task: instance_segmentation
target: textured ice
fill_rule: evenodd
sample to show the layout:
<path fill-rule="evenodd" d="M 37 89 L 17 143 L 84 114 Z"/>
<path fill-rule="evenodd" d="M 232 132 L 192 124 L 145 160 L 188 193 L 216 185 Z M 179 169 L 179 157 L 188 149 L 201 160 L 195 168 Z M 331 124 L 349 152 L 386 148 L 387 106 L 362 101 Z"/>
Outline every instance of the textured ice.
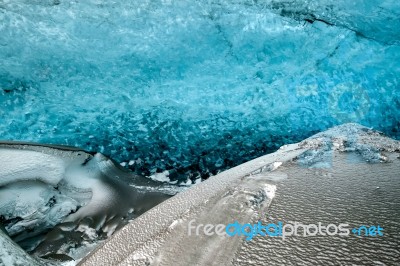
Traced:
<path fill-rule="evenodd" d="M 8 237 L 4 232 L 0 230 L 0 265 L 30 265 L 35 266 L 44 265 L 42 262 L 42 264 L 38 261 L 32 258 Z"/>
<path fill-rule="evenodd" d="M 36 256 L 56 259 L 57 256 L 69 260 L 82 258 L 101 241 L 112 235 L 116 231 L 131 220 L 170 196 L 144 188 L 158 188 L 155 183 L 118 167 L 115 163 L 100 153 L 92 154 L 79 150 L 66 147 L 57 147 L 20 143 L 0 143 L 0 159 L 2 167 L 0 169 L 0 225 L 4 226 L 5 232 L 24 249 Z M 11 259 L 13 254 L 24 259 L 25 255 L 10 252 Z M 7 262 L 6 265 L 13 265 Z"/>
<path fill-rule="evenodd" d="M 127 225 L 81 262 L 81 266 L 102 265 L 262 265 L 349 265 L 353 264 L 370 265 L 398 265 L 400 237 L 398 231 L 400 220 L 399 206 L 400 180 L 400 142 L 386 137 L 380 133 L 356 124 L 345 124 L 313 136 L 299 143 L 285 146 L 276 152 L 256 159 L 223 172 L 165 201 Z M 203 224 L 225 224 L 234 222 L 255 224 L 260 220 L 264 225 L 281 221 L 285 223 L 296 221 L 305 224 L 334 224 L 347 223 L 352 226 L 371 225 L 382 225 L 386 233 L 381 237 L 332 236 L 294 237 L 283 240 L 278 237 L 258 236 L 250 241 L 245 241 L 243 237 L 212 236 L 188 234 L 188 223 L 195 218 L 195 225 Z M 383 163 L 370 163 L 357 150 L 357 145 L 364 145 L 386 154 L 389 159 Z M 329 161 L 330 167 L 316 169 L 312 159 L 308 165 L 304 155 L 311 151 L 324 154 L 319 162 Z M 350 139 L 354 140 L 342 149 L 341 145 Z"/>
<path fill-rule="evenodd" d="M 148 176 L 168 170 L 170 179 L 184 182 L 213 174 L 275 150 L 283 144 L 299 141 L 330 126 L 347 122 L 356 122 L 380 130 L 393 137 L 399 137 L 400 105 L 399 83 L 400 63 L 400 27 L 399 0 L 368 1 L 323 0 L 263 1 L 187 1 L 101 1 L 97 0 L 79 1 L 51 0 L 40 1 L 2 0 L 0 6 L 0 138 L 72 145 L 104 153 L 130 168 Z"/>

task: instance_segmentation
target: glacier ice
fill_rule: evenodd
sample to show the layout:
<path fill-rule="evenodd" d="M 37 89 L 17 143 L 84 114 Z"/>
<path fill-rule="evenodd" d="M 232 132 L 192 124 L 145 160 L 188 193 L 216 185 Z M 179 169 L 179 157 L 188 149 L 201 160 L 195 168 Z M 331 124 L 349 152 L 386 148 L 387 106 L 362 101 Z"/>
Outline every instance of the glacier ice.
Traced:
<path fill-rule="evenodd" d="M 152 187 L 156 190 L 159 186 L 152 181 L 136 175 L 118 166 L 111 160 L 99 153 L 92 154 L 73 148 L 12 142 L 0 143 L 0 160 L 1 164 L 0 173 L 0 225 L 4 226 L 5 232 L 17 243 L 27 251 L 39 257 L 63 256 L 67 258 L 78 260 L 84 256 L 100 242 L 110 236 L 117 230 L 134 218 L 171 196 L 148 189 Z M 0 235 L 0 243 L 7 240 Z"/>
<path fill-rule="evenodd" d="M 148 176 L 169 170 L 169 179 L 185 183 L 200 177 L 206 178 L 222 170 L 275 150 L 283 144 L 298 141 L 336 124 L 355 122 L 378 129 L 393 137 L 400 137 L 400 101 L 399 84 L 400 62 L 400 24 L 399 2 L 395 0 L 367 1 L 323 0 L 319 1 L 295 0 L 173 1 L 164 0 L 131 2 L 91 0 L 86 1 L 45 0 L 41 1 L 1 0 L 0 6 L 0 138 L 77 146 L 92 151 L 100 151 L 118 161 L 140 174 Z"/>
<path fill-rule="evenodd" d="M 28 265 L 37 266 L 44 265 L 44 263 L 41 263 L 35 259 L 31 257 L 16 244 L 2 231 L 0 229 L 0 265 Z"/>
<path fill-rule="evenodd" d="M 359 125 L 350 123 L 335 127 L 294 144 L 284 146 L 276 152 L 255 159 L 228 170 L 189 189 L 160 204 L 123 228 L 92 253 L 83 259 L 80 266 L 104 265 L 285 265 L 388 264 L 397 264 L 399 251 L 398 225 L 400 220 L 399 206 L 400 180 L 400 142 L 387 137 L 381 133 Z M 200 224 L 205 225 L 230 224 L 236 221 L 252 224 L 260 222 L 264 225 L 281 222 L 285 224 L 339 224 L 344 223 L 354 227 L 371 224 L 384 226 L 384 235 L 379 237 L 370 236 L 340 235 L 333 234 L 303 237 L 301 226 L 296 236 L 285 238 L 258 235 L 250 241 L 245 241 L 245 236 L 228 237 L 203 233 Z M 311 150 L 319 154 L 332 154 L 322 159 L 332 161 L 330 168 L 316 169 L 313 157 L 307 164 L 303 155 Z M 363 148 L 368 147 L 390 158 L 384 163 L 371 164 L 359 153 Z M 355 164 L 350 157 L 357 157 L 361 160 Z M 195 229 L 200 228 L 200 234 L 194 233 Z M 189 235 L 190 226 L 194 227 Z"/>

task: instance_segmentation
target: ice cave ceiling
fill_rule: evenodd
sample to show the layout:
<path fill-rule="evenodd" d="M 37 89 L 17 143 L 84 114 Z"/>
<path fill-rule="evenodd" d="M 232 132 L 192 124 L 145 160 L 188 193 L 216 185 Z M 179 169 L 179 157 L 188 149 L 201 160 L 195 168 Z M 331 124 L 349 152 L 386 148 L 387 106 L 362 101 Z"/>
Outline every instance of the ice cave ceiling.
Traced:
<path fill-rule="evenodd" d="M 103 152 L 119 162 L 130 162 L 127 166 L 139 173 L 147 175 L 169 169 L 171 180 L 204 177 L 274 150 L 283 144 L 297 141 L 334 125 L 350 122 L 356 122 L 380 130 L 393 137 L 400 138 L 400 1 L 394 0 L 248 1 L 178 1 L 24 0 L 0 0 L 0 139 L 30 141 L 78 146 L 87 150 Z"/>

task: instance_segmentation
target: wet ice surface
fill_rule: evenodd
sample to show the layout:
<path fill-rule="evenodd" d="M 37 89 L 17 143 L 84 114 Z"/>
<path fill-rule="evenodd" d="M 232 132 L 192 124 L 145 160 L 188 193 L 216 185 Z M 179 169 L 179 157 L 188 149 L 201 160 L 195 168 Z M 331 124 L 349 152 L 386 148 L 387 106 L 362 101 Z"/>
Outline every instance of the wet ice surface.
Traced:
<path fill-rule="evenodd" d="M 400 224 L 400 143 L 384 136 L 380 133 L 355 124 L 347 124 L 316 135 L 299 143 L 282 147 L 278 152 L 261 157 L 224 172 L 162 203 L 119 231 L 115 236 L 83 260 L 81 265 L 111 264 L 116 265 L 295 265 L 379 264 L 394 265 L 399 261 L 400 235 L 398 231 Z M 355 227 L 363 225 L 381 225 L 384 229 L 384 237 L 359 237 L 352 235 L 345 237 L 293 237 L 285 239 L 266 237 L 257 237 L 251 241 L 245 241 L 244 237 L 188 236 L 188 222 L 196 218 L 195 224 L 245 222 L 256 223 L 260 220 L 265 224 L 278 221 L 287 222 L 334 224 L 347 223 Z M 381 161 L 370 160 L 364 153 L 366 149 L 377 158 L 384 155 L 387 160 Z"/>
<path fill-rule="evenodd" d="M 351 153 L 335 153 L 332 159 L 332 167 L 324 168 L 307 168 L 299 166 L 298 162 L 288 163 L 280 169 L 288 175 L 288 179 L 277 184 L 278 189 L 266 216 L 262 217 L 262 222 L 266 224 L 281 221 L 286 223 L 295 221 L 305 224 L 316 224 L 321 221 L 322 225 L 347 223 L 354 227 L 365 225 L 379 225 L 384 228 L 384 237 L 358 237 L 354 236 L 344 237 L 337 236 L 325 237 L 320 236 L 312 237 L 289 237 L 284 240 L 270 237 L 257 237 L 255 241 L 244 242 L 232 265 L 361 265 L 396 265 L 400 260 L 400 234 L 398 230 L 400 223 L 400 162 L 396 157 L 399 153 L 389 156 L 393 163 L 368 164 L 361 161 L 354 162 Z"/>
<path fill-rule="evenodd" d="M 1 223 L 9 236 L 28 252 L 38 257 L 67 260 L 80 260 L 101 241 L 112 235 L 118 229 L 147 210 L 169 197 L 160 191 L 167 192 L 168 188 L 160 189 L 159 185 L 143 177 L 138 176 L 119 167 L 112 161 L 99 153 L 91 154 L 80 150 L 61 147 L 42 146 L 33 144 L 9 143 L 0 143 L 0 210 Z M 10 265 L 5 258 L 1 258 L 2 263 Z"/>
<path fill-rule="evenodd" d="M 359 1 L 334 0 L 254 1 L 243 0 L 227 1 L 157 1 L 79 1 L 49 0 L 43 1 L 1 0 L 0 8 L 0 134 L 2 139 L 25 140 L 46 143 L 65 144 L 103 153 L 141 174 L 149 176 L 169 170 L 169 180 L 191 184 L 200 177 L 204 178 L 277 149 L 284 144 L 296 142 L 334 125 L 350 122 L 357 122 L 383 131 L 390 136 L 399 137 L 400 106 L 399 81 L 400 47 L 399 0 Z"/>

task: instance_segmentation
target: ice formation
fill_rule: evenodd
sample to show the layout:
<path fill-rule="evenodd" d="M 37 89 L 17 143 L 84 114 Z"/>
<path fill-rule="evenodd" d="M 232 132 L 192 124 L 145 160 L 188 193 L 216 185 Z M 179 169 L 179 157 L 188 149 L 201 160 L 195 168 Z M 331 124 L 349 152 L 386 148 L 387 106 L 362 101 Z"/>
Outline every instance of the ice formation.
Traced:
<path fill-rule="evenodd" d="M 400 63 L 400 2 L 396 0 L 368 1 L 325 0 L 317 1 L 304 0 L 282 1 L 273 0 L 189 1 L 147 0 L 143 1 L 59 0 L 28 1 L 24 0 L 1 0 L 0 5 L 0 139 L 21 140 L 70 145 L 93 151 L 100 151 L 137 172 L 149 176 L 169 170 L 169 180 L 190 183 L 200 177 L 205 177 L 275 150 L 283 144 L 294 142 L 334 125 L 349 122 L 356 122 L 378 129 L 393 137 L 399 137 L 400 105 L 399 83 Z"/>
<path fill-rule="evenodd" d="M 0 265 L 25 265 L 40 266 L 41 264 L 36 260 L 31 257 L 24 251 L 14 242 L 2 231 L 0 229 Z"/>
<path fill-rule="evenodd" d="M 119 167 L 112 161 L 100 153 L 90 154 L 81 150 L 64 147 L 56 147 L 22 143 L 9 142 L 0 144 L 0 225 L 4 226 L 4 231 L 16 242 L 27 251 L 38 257 L 72 259 L 79 260 L 99 243 L 131 220 L 170 196 L 159 192 L 149 191 L 150 187 L 158 187 L 155 183 L 143 177 L 138 176 Z M 0 264 L 13 265 L 6 261 L 15 256 L 15 260 L 23 260 L 27 255 L 22 255 L 18 252 L 6 251 L 14 249 L 7 237 L 0 235 L 0 245 L 7 247 L 4 252 L 10 255 L 0 257 Z"/>
<path fill-rule="evenodd" d="M 80 266 L 105 265 L 296 265 L 349 265 L 353 264 L 370 265 L 390 265 L 398 263 L 400 238 L 398 233 L 400 197 L 400 142 L 386 137 L 381 133 L 356 124 L 345 124 L 315 135 L 299 143 L 284 146 L 276 152 L 256 159 L 223 172 L 171 198 L 150 210 L 123 228 L 81 262 Z M 279 237 L 257 236 L 250 241 L 245 241 L 245 236 L 225 236 L 188 233 L 189 223 L 195 219 L 195 225 L 215 224 L 228 224 L 234 222 L 255 224 L 260 221 L 264 224 L 282 222 L 287 223 L 316 224 L 320 223 L 324 225 L 345 223 L 352 227 L 367 225 L 381 225 L 385 232 L 382 236 L 331 235 L 305 236 L 294 236 L 283 240 Z M 386 161 L 370 161 L 370 155 L 376 158 L 386 157 Z"/>

